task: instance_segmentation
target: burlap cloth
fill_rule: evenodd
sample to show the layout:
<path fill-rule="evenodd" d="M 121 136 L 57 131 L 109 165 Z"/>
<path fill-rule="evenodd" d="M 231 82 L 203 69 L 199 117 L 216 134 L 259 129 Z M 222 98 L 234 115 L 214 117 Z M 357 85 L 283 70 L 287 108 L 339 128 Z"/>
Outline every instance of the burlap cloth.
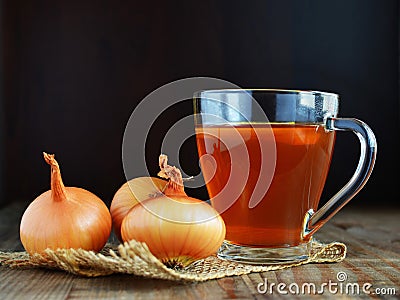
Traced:
<path fill-rule="evenodd" d="M 237 275 L 242 275 L 254 272 L 262 272 L 281 269 L 311 263 L 330 263 L 342 261 L 346 255 L 346 246 L 338 242 L 323 244 L 314 240 L 312 244 L 310 258 L 304 261 L 288 264 L 275 264 L 258 266 L 227 261 L 211 255 L 205 259 L 197 261 L 182 270 L 168 268 L 156 258 L 152 254 L 144 243 L 134 241 L 116 246 L 108 245 L 99 253 L 80 249 L 76 250 L 72 249 L 46 250 L 48 258 L 38 255 L 31 256 L 26 252 L 0 252 L 0 264 L 15 268 L 21 268 L 40 267 L 63 270 L 78 275 L 90 277 L 109 275 L 117 273 L 130 274 L 144 277 L 170 280 L 197 281 L 203 281 Z"/>

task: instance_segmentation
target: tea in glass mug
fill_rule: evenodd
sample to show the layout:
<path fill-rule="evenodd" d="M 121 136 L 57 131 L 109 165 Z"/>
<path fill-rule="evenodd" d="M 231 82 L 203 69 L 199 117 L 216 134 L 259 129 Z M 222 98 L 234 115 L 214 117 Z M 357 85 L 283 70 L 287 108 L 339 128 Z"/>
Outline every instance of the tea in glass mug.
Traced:
<path fill-rule="evenodd" d="M 314 91 L 274 90 L 261 89 L 256 90 L 212 90 L 200 91 L 194 95 L 195 123 L 196 137 L 201 169 L 207 188 L 212 206 L 220 213 L 226 224 L 226 239 L 218 254 L 222 258 L 235 261 L 254 264 L 286 263 L 308 259 L 312 235 L 362 188 L 369 177 L 375 162 L 377 145 L 373 132 L 365 123 L 357 119 L 337 117 L 339 101 L 337 94 Z M 322 207 L 318 211 L 318 206 L 330 166 L 337 132 L 343 130 L 353 131 L 359 138 L 361 145 L 360 159 L 355 173 L 348 183 Z"/>

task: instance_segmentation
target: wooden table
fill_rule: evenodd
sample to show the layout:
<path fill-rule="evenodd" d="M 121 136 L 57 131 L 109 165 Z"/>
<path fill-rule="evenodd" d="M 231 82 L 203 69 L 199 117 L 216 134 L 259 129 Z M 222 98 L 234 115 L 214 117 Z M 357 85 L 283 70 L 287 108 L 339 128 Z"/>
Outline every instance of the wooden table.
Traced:
<path fill-rule="evenodd" d="M 344 242 L 348 247 L 348 256 L 342 263 L 328 264 L 311 264 L 289 269 L 231 277 L 199 283 L 184 283 L 159 280 L 152 280 L 126 275 L 115 275 L 97 278 L 83 278 L 62 272 L 42 269 L 27 269 L 21 270 L 11 269 L 5 266 L 0 266 L 0 299 L 158 299 L 259 299 L 271 296 L 269 292 L 262 294 L 256 288 L 267 280 L 270 288 L 273 282 L 275 286 L 271 294 L 276 297 L 292 296 L 290 298 L 311 297 L 307 292 L 307 285 L 314 284 L 316 288 L 324 287 L 324 293 L 312 296 L 319 298 L 330 298 L 340 296 L 344 298 L 354 298 L 345 291 L 356 291 L 357 285 L 361 288 L 359 298 L 379 298 L 378 294 L 386 293 L 385 298 L 399 299 L 400 291 L 400 209 L 392 209 L 378 210 L 374 209 L 364 210 L 346 207 L 315 235 L 317 239 L 324 242 L 337 241 Z M 25 207 L 19 203 L 0 209 L 0 250 L 23 250 L 19 240 L 19 221 Z M 328 289 L 329 281 L 338 284 L 337 273 L 347 276 L 341 293 L 337 284 L 337 293 L 334 286 Z M 305 294 L 294 295 L 288 287 L 292 284 L 293 292 L 296 284 L 300 289 L 304 287 Z M 280 282 L 285 295 L 281 294 L 276 287 Z M 362 291 L 363 287 L 372 294 L 367 295 Z"/>

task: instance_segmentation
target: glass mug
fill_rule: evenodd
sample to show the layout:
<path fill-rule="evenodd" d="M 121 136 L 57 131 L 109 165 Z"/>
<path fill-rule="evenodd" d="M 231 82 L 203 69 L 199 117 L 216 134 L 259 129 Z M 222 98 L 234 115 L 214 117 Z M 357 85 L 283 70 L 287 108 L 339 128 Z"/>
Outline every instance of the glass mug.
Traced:
<path fill-rule="evenodd" d="M 339 95 L 331 93 L 311 91 L 256 89 L 252 90 L 231 89 L 229 90 L 206 90 L 195 93 L 194 100 L 196 138 L 201 168 L 212 206 L 220 213 L 226 224 L 226 238 L 218 253 L 219 258 L 245 263 L 256 264 L 288 263 L 307 259 L 311 248 L 312 235 L 354 196 L 359 192 L 369 178 L 375 162 L 377 146 L 375 137 L 371 129 L 362 121 L 351 118 L 338 118 Z M 337 131 L 353 131 L 358 137 L 361 144 L 361 154 L 355 173 L 348 183 L 323 206 L 318 210 L 318 206 L 330 165 Z"/>

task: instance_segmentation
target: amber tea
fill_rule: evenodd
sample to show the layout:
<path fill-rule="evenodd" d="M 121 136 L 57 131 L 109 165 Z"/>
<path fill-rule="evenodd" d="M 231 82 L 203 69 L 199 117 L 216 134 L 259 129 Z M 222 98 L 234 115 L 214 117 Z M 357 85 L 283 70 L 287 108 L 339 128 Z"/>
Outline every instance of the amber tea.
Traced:
<path fill-rule="evenodd" d="M 284 263 L 301 261 L 309 258 L 313 234 L 318 230 L 362 189 L 371 174 L 375 162 L 377 145 L 373 131 L 363 122 L 354 118 L 338 118 L 339 99 L 338 94 L 316 91 L 258 89 L 222 89 L 200 91 L 194 94 L 195 128 L 200 164 L 212 206 L 220 213 L 226 224 L 226 238 L 218 253 L 219 258 L 245 263 L 258 264 Z M 349 131 L 356 134 L 360 142 L 360 157 L 355 172 L 348 182 L 320 208 L 319 203 L 330 166 L 337 131 Z"/>
<path fill-rule="evenodd" d="M 204 160 L 201 166 L 211 200 L 214 207 L 221 212 L 227 227 L 227 233 L 226 240 L 236 244 L 264 247 L 278 247 L 298 245 L 301 241 L 302 228 L 305 214 L 310 208 L 317 209 L 318 204 L 328 172 L 336 132 L 327 132 L 322 125 L 275 124 L 269 125 L 253 124 L 233 126 L 209 126 L 196 129 L 198 148 L 200 157 L 206 154 L 213 156 L 217 165 L 210 167 Z M 260 143 L 265 143 L 274 135 L 276 146 L 276 164 L 273 179 L 263 199 L 253 208 L 248 208 L 249 196 L 253 190 L 260 175 L 261 156 L 268 160 L 269 153 L 261 153 Z M 237 181 L 236 174 L 241 172 L 243 160 L 232 161 L 231 157 L 235 151 L 247 151 L 250 161 L 249 171 L 243 191 L 239 194 L 233 189 L 231 194 L 225 194 L 224 198 L 216 197 L 227 184 L 227 180 Z M 227 150 L 225 143 L 239 146 Z M 228 205 L 225 201 L 234 202 L 227 210 L 223 211 Z M 240 146 L 243 140 L 245 147 Z M 231 141 L 236 138 L 237 142 Z"/>

